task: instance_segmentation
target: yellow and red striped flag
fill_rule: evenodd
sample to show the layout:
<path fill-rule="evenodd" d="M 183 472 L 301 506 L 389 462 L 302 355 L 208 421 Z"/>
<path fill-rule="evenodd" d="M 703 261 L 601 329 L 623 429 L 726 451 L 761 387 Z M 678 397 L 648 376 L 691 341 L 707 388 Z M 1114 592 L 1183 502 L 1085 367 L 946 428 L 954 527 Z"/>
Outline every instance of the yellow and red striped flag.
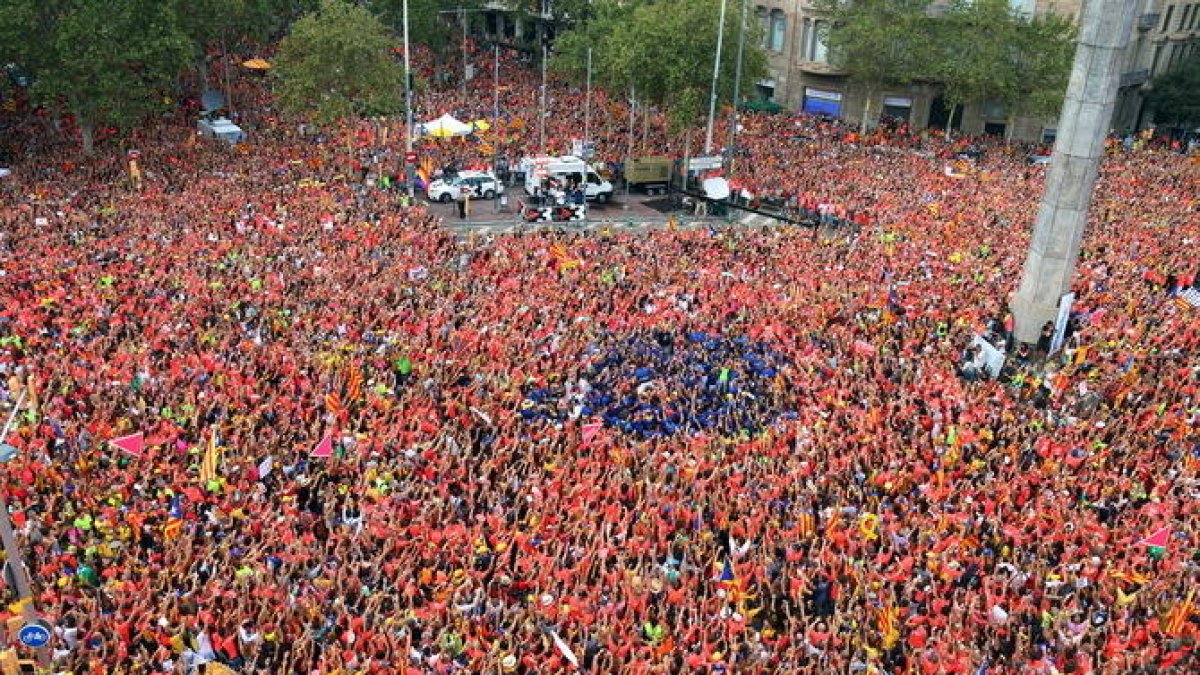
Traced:
<path fill-rule="evenodd" d="M 349 367 L 350 371 L 347 377 L 346 390 L 346 397 L 349 402 L 359 401 L 363 395 L 363 376 L 361 367 L 356 363 L 351 363 Z"/>
<path fill-rule="evenodd" d="M 1194 593 L 1194 589 L 1188 591 L 1187 597 L 1183 600 L 1177 603 L 1167 614 L 1163 623 L 1163 632 L 1168 635 L 1177 636 L 1181 634 L 1184 626 L 1196 609 L 1193 601 Z"/>
<path fill-rule="evenodd" d="M 220 461 L 220 447 L 216 430 L 215 429 L 210 432 L 210 438 L 201 461 L 199 475 L 199 479 L 202 486 L 206 486 L 211 482 L 217 480 L 217 473 Z"/>
<path fill-rule="evenodd" d="M 880 634 L 883 646 L 885 650 L 889 650 L 894 647 L 899 640 L 900 636 L 899 629 L 899 618 L 900 612 L 899 608 L 890 603 L 880 608 L 876 618 L 877 624 L 877 629 Z"/>

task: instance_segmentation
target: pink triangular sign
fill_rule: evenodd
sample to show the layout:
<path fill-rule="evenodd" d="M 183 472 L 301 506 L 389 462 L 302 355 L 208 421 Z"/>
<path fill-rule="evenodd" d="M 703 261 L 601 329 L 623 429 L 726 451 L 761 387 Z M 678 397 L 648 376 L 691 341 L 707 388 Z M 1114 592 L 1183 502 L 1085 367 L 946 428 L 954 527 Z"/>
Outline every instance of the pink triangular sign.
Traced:
<path fill-rule="evenodd" d="M 109 443 L 122 451 L 135 457 L 139 457 L 143 454 L 144 446 L 144 434 L 140 432 L 138 433 L 110 440 Z"/>
<path fill-rule="evenodd" d="M 582 440 L 584 444 L 589 444 L 602 427 L 602 423 L 598 422 L 583 425 L 581 429 L 582 435 Z"/>
<path fill-rule="evenodd" d="M 1165 548 L 1169 542 L 1170 530 L 1168 527 L 1162 527 L 1138 543 L 1142 545 Z"/>
<path fill-rule="evenodd" d="M 332 435 L 326 435 L 315 447 L 311 452 L 309 456 L 313 457 L 324 458 L 332 456 L 333 450 Z"/>

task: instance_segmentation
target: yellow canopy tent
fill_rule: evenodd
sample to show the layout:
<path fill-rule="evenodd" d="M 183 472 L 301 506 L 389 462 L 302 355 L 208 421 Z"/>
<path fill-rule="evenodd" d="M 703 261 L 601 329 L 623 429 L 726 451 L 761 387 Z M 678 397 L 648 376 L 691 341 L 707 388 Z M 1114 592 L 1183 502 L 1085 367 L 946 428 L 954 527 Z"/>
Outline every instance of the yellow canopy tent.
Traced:
<path fill-rule="evenodd" d="M 247 69 L 256 70 L 268 70 L 272 68 L 272 64 L 265 60 L 260 58 L 253 58 L 242 63 L 241 65 Z"/>

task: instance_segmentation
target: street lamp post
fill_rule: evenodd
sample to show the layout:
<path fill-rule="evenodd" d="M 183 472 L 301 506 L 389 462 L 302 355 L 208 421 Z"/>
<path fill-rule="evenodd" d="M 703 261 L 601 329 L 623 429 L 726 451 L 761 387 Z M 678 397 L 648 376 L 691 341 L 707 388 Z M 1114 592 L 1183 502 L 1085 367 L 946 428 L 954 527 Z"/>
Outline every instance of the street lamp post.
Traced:
<path fill-rule="evenodd" d="M 494 176 L 497 169 L 497 164 L 499 152 L 499 133 L 498 129 L 499 93 L 499 56 L 500 48 L 497 43 L 494 47 L 494 65 L 493 69 L 494 81 L 494 94 L 492 124 L 492 133 L 494 138 L 492 144 L 493 154 L 492 170 Z M 499 211 L 500 194 L 493 201 L 493 212 L 496 213 Z"/>
<path fill-rule="evenodd" d="M 586 78 L 585 107 L 585 118 L 584 139 L 585 143 L 590 141 L 591 106 L 592 84 L 592 49 L 590 46 L 587 51 Z"/>
<path fill-rule="evenodd" d="M 714 122 L 718 97 L 718 83 L 720 71 L 724 29 L 727 6 L 727 0 L 722 0 L 719 20 L 718 35 L 715 55 L 710 97 L 709 112 L 706 129 L 705 150 L 705 156 L 711 155 L 713 138 Z"/>
<path fill-rule="evenodd" d="M 728 168 L 727 175 L 731 178 L 736 159 L 736 139 L 739 116 L 739 103 L 741 99 L 741 85 L 747 16 L 747 0 L 741 0 L 741 13 L 734 86 L 733 105 L 729 134 L 728 153 Z"/>
<path fill-rule="evenodd" d="M 630 186 L 628 174 L 631 166 L 633 156 L 634 128 L 635 120 L 635 107 L 636 103 L 635 94 L 635 88 L 631 84 L 629 97 L 630 115 L 628 125 L 628 139 L 627 152 L 624 169 L 625 190 L 626 196 L 622 208 L 626 210 L 629 208 L 630 194 Z"/>
<path fill-rule="evenodd" d="M 547 60 L 548 50 L 545 42 L 543 39 L 542 48 L 542 54 L 541 73 L 542 79 L 540 101 L 540 115 L 539 134 L 540 156 L 546 156 L 546 120 L 547 76 Z"/>
<path fill-rule="evenodd" d="M 406 179 L 408 190 L 409 205 L 412 206 L 415 200 L 414 167 L 411 160 L 413 149 L 413 137 L 414 133 L 413 124 L 411 59 L 410 54 L 408 0 L 403 0 L 402 10 L 403 16 L 403 40 L 405 83 L 406 124 L 405 145 L 405 161 Z"/>
<path fill-rule="evenodd" d="M 27 569 L 15 537 L 6 501 L 0 493 L 0 537 L 6 557 L 6 561 L 12 577 L 19 600 L 31 600 L 33 595 Z M 22 391 L 3 429 L 0 433 L 0 444 L 5 441 L 16 419 L 17 415 L 24 400 L 26 392 Z M 32 615 L 31 603 L 25 603 L 25 613 L 27 617 Z"/>

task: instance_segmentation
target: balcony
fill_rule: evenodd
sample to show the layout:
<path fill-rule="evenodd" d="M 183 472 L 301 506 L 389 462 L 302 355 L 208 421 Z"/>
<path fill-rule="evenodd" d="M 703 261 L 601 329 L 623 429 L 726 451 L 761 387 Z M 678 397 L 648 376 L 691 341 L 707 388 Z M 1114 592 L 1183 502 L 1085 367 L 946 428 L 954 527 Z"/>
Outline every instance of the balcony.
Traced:
<path fill-rule="evenodd" d="M 799 69 L 803 72 L 812 74 L 836 76 L 845 74 L 845 71 L 840 67 L 827 63 L 814 62 L 814 61 L 801 60 L 798 64 Z"/>
<path fill-rule="evenodd" d="M 1143 70 L 1133 71 L 1125 73 L 1121 76 L 1119 86 L 1123 88 L 1141 85 L 1150 79 L 1150 69 L 1141 69 Z"/>

